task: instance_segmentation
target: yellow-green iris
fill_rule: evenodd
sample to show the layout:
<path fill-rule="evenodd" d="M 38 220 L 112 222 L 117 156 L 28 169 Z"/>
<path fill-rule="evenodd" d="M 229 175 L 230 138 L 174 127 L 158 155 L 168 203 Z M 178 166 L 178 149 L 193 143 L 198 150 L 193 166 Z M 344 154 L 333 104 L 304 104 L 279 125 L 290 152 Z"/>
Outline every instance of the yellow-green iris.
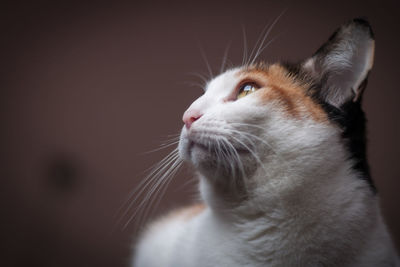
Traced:
<path fill-rule="evenodd" d="M 258 88 L 255 84 L 251 83 L 246 83 L 241 86 L 238 94 L 237 99 L 239 99 L 247 95 L 252 93 L 258 89 Z"/>

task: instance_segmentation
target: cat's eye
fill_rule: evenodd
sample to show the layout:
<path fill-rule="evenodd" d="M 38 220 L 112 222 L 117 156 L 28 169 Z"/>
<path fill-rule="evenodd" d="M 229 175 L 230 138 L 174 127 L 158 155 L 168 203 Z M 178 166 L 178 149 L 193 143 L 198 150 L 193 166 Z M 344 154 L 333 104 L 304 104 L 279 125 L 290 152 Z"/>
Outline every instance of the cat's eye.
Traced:
<path fill-rule="evenodd" d="M 245 96 L 254 92 L 260 88 L 254 83 L 248 82 L 249 83 L 244 83 L 244 84 L 240 86 L 239 91 L 237 97 L 237 99 L 239 99 Z"/>

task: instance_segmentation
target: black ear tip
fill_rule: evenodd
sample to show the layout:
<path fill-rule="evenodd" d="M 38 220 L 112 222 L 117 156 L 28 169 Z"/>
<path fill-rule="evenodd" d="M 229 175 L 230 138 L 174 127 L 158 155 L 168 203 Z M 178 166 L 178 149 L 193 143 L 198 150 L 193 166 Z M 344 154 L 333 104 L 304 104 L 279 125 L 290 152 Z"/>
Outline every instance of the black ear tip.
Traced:
<path fill-rule="evenodd" d="M 367 30 L 370 35 L 371 38 L 374 39 L 374 34 L 372 30 L 372 28 L 367 18 L 365 17 L 358 17 L 360 18 L 355 18 L 349 23 L 356 25 L 358 27 L 362 27 Z"/>

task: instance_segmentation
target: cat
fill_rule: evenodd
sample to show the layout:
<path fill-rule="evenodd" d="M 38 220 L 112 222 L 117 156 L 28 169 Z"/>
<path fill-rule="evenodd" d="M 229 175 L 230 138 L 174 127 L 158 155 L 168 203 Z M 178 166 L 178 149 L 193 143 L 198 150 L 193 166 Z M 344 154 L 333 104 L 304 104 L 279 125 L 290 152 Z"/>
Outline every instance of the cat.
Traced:
<path fill-rule="evenodd" d="M 184 125 L 181 134 L 178 148 L 180 157 L 194 166 L 199 176 L 199 189 L 203 203 L 175 211 L 153 223 L 149 226 L 137 245 L 133 265 L 137 267 L 217 267 L 230 266 L 399 266 L 398 257 L 382 217 L 376 188 L 370 175 L 366 152 L 365 116 L 361 106 L 363 93 L 373 62 L 375 42 L 373 32 L 367 19 L 357 18 L 342 25 L 311 57 L 296 64 L 284 63 L 269 64 L 249 62 L 240 67 L 229 69 L 207 83 L 205 93 L 192 103 L 183 116 Z"/>

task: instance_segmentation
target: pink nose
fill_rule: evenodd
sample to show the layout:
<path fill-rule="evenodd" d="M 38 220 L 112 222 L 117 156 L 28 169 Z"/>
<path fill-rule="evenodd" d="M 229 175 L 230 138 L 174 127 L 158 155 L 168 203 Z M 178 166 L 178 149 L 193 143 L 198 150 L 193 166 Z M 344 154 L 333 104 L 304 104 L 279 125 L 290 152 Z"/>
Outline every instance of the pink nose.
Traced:
<path fill-rule="evenodd" d="M 182 119 L 185 124 L 186 128 L 189 129 L 194 121 L 198 120 L 203 114 L 200 113 L 200 111 L 192 109 L 188 109 L 183 115 L 183 117 Z"/>

